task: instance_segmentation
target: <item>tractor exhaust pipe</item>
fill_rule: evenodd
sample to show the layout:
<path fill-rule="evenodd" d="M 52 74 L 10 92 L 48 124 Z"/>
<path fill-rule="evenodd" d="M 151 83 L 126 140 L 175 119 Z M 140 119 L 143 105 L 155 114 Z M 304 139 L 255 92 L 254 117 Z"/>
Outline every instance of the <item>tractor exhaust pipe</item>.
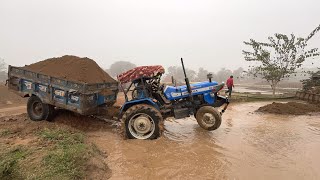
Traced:
<path fill-rule="evenodd" d="M 185 78 L 185 79 L 187 90 L 189 94 L 191 101 L 193 101 L 193 97 L 191 93 L 192 93 L 192 92 L 189 80 L 186 74 L 185 68 L 184 65 L 183 58 L 181 58 L 181 62 Z"/>

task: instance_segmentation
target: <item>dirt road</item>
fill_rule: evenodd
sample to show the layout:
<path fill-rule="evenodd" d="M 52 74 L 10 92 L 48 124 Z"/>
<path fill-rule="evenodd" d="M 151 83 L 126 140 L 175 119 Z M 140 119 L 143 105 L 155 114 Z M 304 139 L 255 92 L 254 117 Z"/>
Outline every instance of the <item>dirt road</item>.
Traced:
<path fill-rule="evenodd" d="M 18 115 L 21 114 L 26 113 L 26 106 L 24 105 L 20 106 L 10 107 L 4 108 L 0 108 L 0 117 L 10 116 L 14 115 Z"/>

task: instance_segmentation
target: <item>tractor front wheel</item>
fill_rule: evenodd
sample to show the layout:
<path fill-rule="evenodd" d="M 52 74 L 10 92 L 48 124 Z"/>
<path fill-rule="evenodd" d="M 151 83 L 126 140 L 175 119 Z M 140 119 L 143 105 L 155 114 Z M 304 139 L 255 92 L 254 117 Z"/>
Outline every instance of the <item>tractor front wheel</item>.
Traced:
<path fill-rule="evenodd" d="M 125 137 L 131 139 L 155 139 L 161 136 L 163 129 L 163 119 L 160 112 L 155 108 L 152 106 L 144 104 L 139 104 L 131 107 L 127 110 L 125 112 L 122 117 L 121 121 L 122 121 L 124 127 Z"/>
<path fill-rule="evenodd" d="M 218 129 L 220 127 L 221 123 L 222 120 L 221 115 L 216 109 L 210 106 L 205 106 L 203 107 L 202 107 L 197 111 L 196 116 L 195 116 L 198 123 L 203 129 L 211 131 Z"/>

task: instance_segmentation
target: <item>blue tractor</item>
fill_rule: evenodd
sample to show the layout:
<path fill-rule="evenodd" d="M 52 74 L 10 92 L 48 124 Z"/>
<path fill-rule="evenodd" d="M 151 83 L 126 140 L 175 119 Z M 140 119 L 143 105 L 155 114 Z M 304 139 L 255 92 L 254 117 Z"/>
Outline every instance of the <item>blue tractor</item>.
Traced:
<path fill-rule="evenodd" d="M 221 117 L 227 108 L 229 102 L 228 98 L 218 95 L 218 92 L 223 89 L 224 83 L 219 84 L 212 80 L 212 75 L 208 73 L 208 81 L 191 84 L 190 83 L 186 74 L 184 66 L 183 59 L 181 58 L 182 67 L 184 72 L 186 85 L 180 86 L 165 86 L 160 84 L 161 76 L 164 72 L 163 66 L 144 66 L 135 68 L 118 76 L 118 79 L 124 92 L 126 101 L 121 108 L 119 117 L 121 120 L 126 138 L 133 139 L 155 139 L 162 135 L 164 119 L 171 117 L 178 119 L 194 116 L 199 124 L 202 128 L 210 131 L 215 130 L 220 127 L 222 121 Z M 125 89 L 122 85 L 128 82 L 131 84 Z M 222 106 L 224 106 L 220 113 L 217 108 Z"/>

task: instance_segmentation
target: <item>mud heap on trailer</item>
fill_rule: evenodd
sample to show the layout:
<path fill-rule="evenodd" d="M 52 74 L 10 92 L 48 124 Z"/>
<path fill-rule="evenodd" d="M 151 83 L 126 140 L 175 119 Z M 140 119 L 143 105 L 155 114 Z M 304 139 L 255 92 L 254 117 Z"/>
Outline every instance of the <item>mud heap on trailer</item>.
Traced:
<path fill-rule="evenodd" d="M 107 82 L 112 83 L 117 82 L 113 78 L 102 69 L 99 66 L 95 61 L 89 58 L 85 57 L 81 58 L 76 56 L 66 55 L 65 56 L 53 58 L 48 59 L 34 63 L 35 64 L 26 65 L 23 69 L 41 74 L 43 74 L 54 77 L 68 80 L 73 81 L 86 83 L 90 84 L 95 83 L 102 83 Z"/>

